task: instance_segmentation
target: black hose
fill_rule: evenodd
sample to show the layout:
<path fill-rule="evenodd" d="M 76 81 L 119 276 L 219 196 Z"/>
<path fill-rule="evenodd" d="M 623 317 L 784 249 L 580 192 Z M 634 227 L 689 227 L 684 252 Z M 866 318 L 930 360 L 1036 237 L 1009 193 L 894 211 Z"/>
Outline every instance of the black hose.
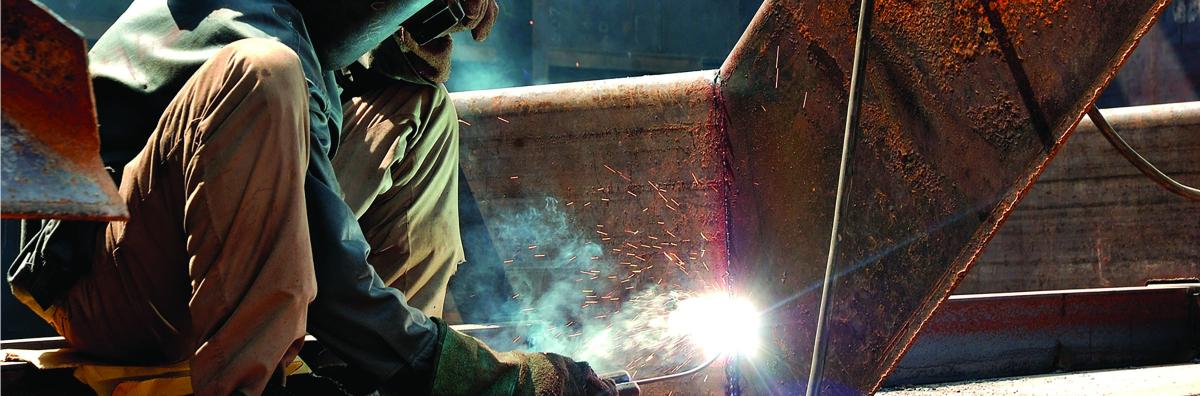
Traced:
<path fill-rule="evenodd" d="M 698 372 L 708 367 L 718 359 L 723 354 L 717 354 L 702 364 L 691 369 L 684 371 L 661 376 L 635 380 L 631 381 L 641 385 L 664 381 L 687 376 Z"/>
<path fill-rule="evenodd" d="M 1089 108 L 1087 114 L 1101 133 L 1118 152 L 1145 175 L 1167 190 L 1193 201 L 1200 201 L 1200 189 L 1185 185 L 1175 180 L 1162 172 L 1138 153 L 1122 138 L 1116 132 L 1105 119 L 1098 109 L 1094 105 Z"/>

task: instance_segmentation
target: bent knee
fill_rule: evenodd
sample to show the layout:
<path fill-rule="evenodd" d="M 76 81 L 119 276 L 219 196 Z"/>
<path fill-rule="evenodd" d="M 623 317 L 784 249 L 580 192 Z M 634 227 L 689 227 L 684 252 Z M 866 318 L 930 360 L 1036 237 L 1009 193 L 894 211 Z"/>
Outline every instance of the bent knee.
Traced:
<path fill-rule="evenodd" d="M 227 56 L 231 67 L 245 78 L 253 79 L 260 90 L 284 97 L 293 97 L 299 100 L 306 99 L 307 88 L 300 59 L 295 51 L 276 40 L 263 38 L 249 38 L 236 41 L 221 49 L 217 56 Z"/>
<path fill-rule="evenodd" d="M 207 69 L 207 80 L 220 84 L 221 100 L 235 104 L 236 108 L 225 116 L 238 119 L 245 126 L 223 133 L 211 132 L 226 138 L 238 139 L 242 136 L 255 136 L 257 142 L 283 145 L 278 153 L 290 152 L 282 148 L 295 147 L 300 152 L 307 152 L 308 116 L 308 88 L 299 57 L 292 49 L 273 39 L 251 38 L 236 41 L 220 49 L 209 62 L 214 66 Z"/>

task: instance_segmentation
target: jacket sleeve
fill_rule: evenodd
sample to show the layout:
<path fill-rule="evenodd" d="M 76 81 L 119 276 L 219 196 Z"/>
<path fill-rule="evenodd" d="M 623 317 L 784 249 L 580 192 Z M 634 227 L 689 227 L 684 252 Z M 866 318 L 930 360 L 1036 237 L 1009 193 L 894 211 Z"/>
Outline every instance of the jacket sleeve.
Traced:
<path fill-rule="evenodd" d="M 329 97 L 314 93 L 310 98 L 310 125 L 311 149 L 305 188 L 307 211 L 318 289 L 317 297 L 309 306 L 308 330 L 326 346 L 353 366 L 382 381 L 402 371 L 407 375 L 427 376 L 432 374 L 439 334 L 437 325 L 419 310 L 409 306 L 402 292 L 385 285 L 367 260 L 370 249 L 353 213 L 344 201 L 330 161 L 331 127 L 337 128 L 338 122 L 331 123 L 325 115 L 326 105 L 340 113 L 336 102 L 320 102 Z M 332 78 L 326 78 L 326 84 L 332 84 Z"/>

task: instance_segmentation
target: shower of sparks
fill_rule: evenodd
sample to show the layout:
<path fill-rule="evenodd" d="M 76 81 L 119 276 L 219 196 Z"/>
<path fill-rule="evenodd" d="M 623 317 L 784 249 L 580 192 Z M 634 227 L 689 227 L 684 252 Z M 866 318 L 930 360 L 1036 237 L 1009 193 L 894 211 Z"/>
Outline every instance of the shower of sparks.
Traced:
<path fill-rule="evenodd" d="M 697 227 L 715 227 L 706 216 L 714 215 L 692 206 L 697 193 L 707 196 L 716 182 L 687 171 L 679 183 L 638 177 L 626 170 L 603 163 L 597 173 L 604 176 L 597 185 L 579 189 L 589 197 L 564 203 L 554 200 L 537 210 L 563 215 L 570 223 L 558 240 L 532 240 L 519 232 L 494 234 L 498 246 L 511 246 L 508 275 L 519 292 L 514 298 L 521 307 L 522 321 L 542 323 L 542 329 L 513 340 L 514 347 L 550 351 L 587 361 L 599 370 L 627 369 L 634 377 L 667 374 L 699 363 L 715 350 L 711 334 L 683 330 L 680 323 L 695 322 L 696 302 L 711 301 L 705 296 L 726 294 L 723 263 L 706 261 L 721 260 L 720 255 L 705 257 L 706 246 L 713 243 L 712 230 L 696 234 Z M 594 246 L 585 255 L 579 244 Z M 562 294 L 558 288 L 566 285 L 573 288 Z M 719 329 L 718 322 L 701 327 Z"/>
<path fill-rule="evenodd" d="M 779 84 L 780 70 L 779 66 L 780 52 L 780 48 L 778 45 L 776 48 L 775 66 L 774 69 L 775 69 L 774 88 L 778 90 Z"/>

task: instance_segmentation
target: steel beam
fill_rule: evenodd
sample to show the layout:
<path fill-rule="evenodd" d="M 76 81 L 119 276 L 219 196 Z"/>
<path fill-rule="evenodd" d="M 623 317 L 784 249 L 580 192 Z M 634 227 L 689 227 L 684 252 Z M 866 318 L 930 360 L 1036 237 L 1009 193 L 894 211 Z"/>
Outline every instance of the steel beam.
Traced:
<path fill-rule="evenodd" d="M 861 140 L 857 143 L 852 201 L 843 228 L 838 279 L 835 283 L 822 394 L 861 394 L 875 391 L 940 303 L 946 298 L 1070 134 L 1080 118 L 1166 4 L 1158 0 L 1022 2 L 904 1 L 877 2 L 864 95 Z M 722 113 L 726 115 L 732 176 L 730 229 L 731 273 L 736 288 L 771 308 L 775 326 L 769 333 L 774 356 L 760 360 L 746 376 L 748 386 L 761 392 L 793 394 L 804 388 L 822 273 L 820 264 L 827 250 L 843 115 L 851 66 L 855 14 L 854 1 L 767 1 L 719 73 Z"/>
<path fill-rule="evenodd" d="M 1200 280 L 1200 235 L 1195 219 L 1200 218 L 1200 204 L 1183 199 L 1159 187 L 1120 156 L 1085 117 L 1060 153 L 1008 219 L 955 292 L 963 294 L 993 293 L 1015 291 L 1140 286 L 1155 280 L 1188 279 Z M 1200 184 L 1200 133 L 1200 101 L 1101 110 L 1112 126 L 1140 152 L 1171 176 L 1190 185 Z"/>
<path fill-rule="evenodd" d="M 3 118 L 0 145 L 3 160 L 0 169 L 0 183 L 3 189 L 3 208 L 0 214 L 5 218 L 50 218 L 111 220 L 127 218 L 128 213 L 112 179 L 104 169 L 99 156 L 99 139 L 90 78 L 87 69 L 87 50 L 83 38 L 45 8 L 29 0 L 3 0 L 2 51 L 3 70 L 0 74 Z"/>
<path fill-rule="evenodd" d="M 600 223 L 633 233 L 653 229 L 653 236 L 683 243 L 682 250 L 707 252 L 711 256 L 683 261 L 710 271 L 680 273 L 660 254 L 646 256 L 658 285 L 709 287 L 726 284 L 768 308 L 767 352 L 738 366 L 748 392 L 794 394 L 805 388 L 823 259 L 826 253 L 852 50 L 855 1 L 766 1 L 715 79 L 707 72 L 455 94 L 462 120 L 464 171 L 486 217 L 497 218 L 550 197 L 574 218 L 569 226 L 579 235 L 592 234 Z M 861 139 L 857 142 L 853 199 L 849 201 L 831 313 L 828 360 L 823 374 L 824 394 L 867 394 L 876 390 L 940 303 L 946 298 L 1070 134 L 1081 117 L 1164 7 L 1164 0 L 1018 2 L 904 1 L 878 1 L 865 77 Z M 520 252 L 526 242 L 504 238 L 502 230 L 491 230 L 500 251 Z M 575 280 L 547 268 L 539 279 L 546 285 Z M 692 381 L 688 393 L 719 392 L 726 388 L 700 388 Z M 662 184 L 668 186 L 662 200 L 656 196 Z M 523 271 L 522 259 L 509 271 Z"/>
<path fill-rule="evenodd" d="M 936 383 L 1050 373 L 1058 371 L 1074 371 L 1183 363 L 1197 359 L 1200 346 L 1200 283 L 1118 288 L 1089 289 L 962 295 L 951 296 L 928 323 L 887 381 L 888 386 Z"/>

